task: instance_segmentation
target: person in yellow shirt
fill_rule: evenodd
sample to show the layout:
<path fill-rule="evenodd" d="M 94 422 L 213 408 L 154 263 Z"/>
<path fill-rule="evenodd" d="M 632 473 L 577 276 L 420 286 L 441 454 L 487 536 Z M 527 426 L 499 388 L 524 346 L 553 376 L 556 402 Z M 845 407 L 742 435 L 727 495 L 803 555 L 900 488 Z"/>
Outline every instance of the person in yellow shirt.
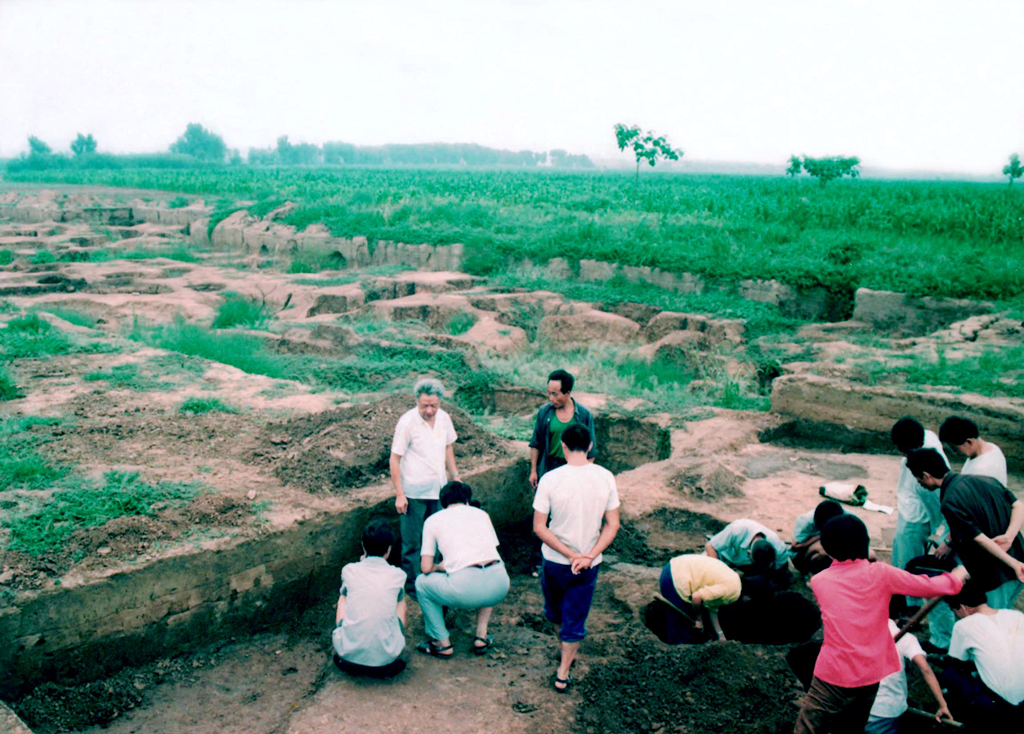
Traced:
<path fill-rule="evenodd" d="M 739 600 L 742 592 L 741 576 L 721 560 L 701 554 L 688 554 L 673 558 L 663 567 L 659 584 L 661 597 L 680 612 L 694 621 L 694 627 L 699 630 L 703 629 L 705 612 L 719 641 L 726 639 L 719 622 L 718 611 L 721 607 Z"/>

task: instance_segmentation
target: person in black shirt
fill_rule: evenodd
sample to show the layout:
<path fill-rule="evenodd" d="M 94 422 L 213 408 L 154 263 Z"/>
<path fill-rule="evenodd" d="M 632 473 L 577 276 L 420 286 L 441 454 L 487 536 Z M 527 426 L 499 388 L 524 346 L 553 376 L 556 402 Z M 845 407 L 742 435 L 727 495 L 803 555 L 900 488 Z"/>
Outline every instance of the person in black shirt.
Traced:
<path fill-rule="evenodd" d="M 1016 499 L 998 480 L 983 476 L 964 475 L 949 470 L 939 453 L 932 449 L 917 449 L 907 456 L 907 465 L 921 486 L 931 490 L 940 489 L 941 512 L 949 527 L 953 547 L 975 583 L 986 592 L 989 606 L 998 609 L 1011 609 L 1024 584 L 1024 545 L 1019 534 L 1024 521 L 1024 501 Z"/>

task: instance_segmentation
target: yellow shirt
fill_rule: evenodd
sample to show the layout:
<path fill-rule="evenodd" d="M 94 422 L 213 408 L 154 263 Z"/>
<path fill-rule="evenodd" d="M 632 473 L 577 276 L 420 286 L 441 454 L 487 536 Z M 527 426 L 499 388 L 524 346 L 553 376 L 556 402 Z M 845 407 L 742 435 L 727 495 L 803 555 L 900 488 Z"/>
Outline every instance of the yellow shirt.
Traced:
<path fill-rule="evenodd" d="M 691 604 L 693 595 L 699 592 L 703 600 L 703 604 L 710 609 L 715 609 L 738 600 L 741 595 L 741 580 L 739 574 L 730 568 L 721 560 L 703 555 L 689 554 L 673 558 L 670 563 L 673 584 L 680 597 Z"/>

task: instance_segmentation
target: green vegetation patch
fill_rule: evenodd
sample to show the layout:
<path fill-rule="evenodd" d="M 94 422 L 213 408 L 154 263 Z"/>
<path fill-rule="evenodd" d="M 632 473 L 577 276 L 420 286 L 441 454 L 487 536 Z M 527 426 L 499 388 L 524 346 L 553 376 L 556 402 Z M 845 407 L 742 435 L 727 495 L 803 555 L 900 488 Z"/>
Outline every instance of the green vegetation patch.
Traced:
<path fill-rule="evenodd" d="M 56 262 L 57 259 L 54 253 L 48 250 L 38 250 L 29 261 L 33 264 L 50 264 Z"/>
<path fill-rule="evenodd" d="M 226 404 L 215 398 L 210 398 L 192 397 L 183 402 L 178 411 L 187 414 L 203 414 L 213 412 L 227 413 L 231 414 L 239 412 L 236 408 Z"/>
<path fill-rule="evenodd" d="M 154 391 L 162 391 L 171 389 L 174 385 L 169 382 L 161 380 L 154 376 L 146 364 L 134 363 L 111 366 L 109 369 L 90 372 L 83 375 L 83 379 L 88 382 L 105 381 L 110 389 L 127 389 L 141 392 Z"/>
<path fill-rule="evenodd" d="M 38 314 L 33 313 L 12 319 L 0 332 L 0 355 L 9 360 L 24 358 L 35 358 L 68 353 L 76 346 L 64 333 L 52 327 L 50 323 L 40 318 Z"/>
<path fill-rule="evenodd" d="M 866 366 L 868 381 L 873 384 L 890 382 L 894 376 L 899 376 L 910 385 L 920 387 L 936 387 L 959 392 L 969 392 L 987 396 L 1024 397 L 1024 345 L 1005 348 L 987 348 L 980 354 L 950 360 L 945 350 L 939 350 L 935 359 L 918 358 L 911 360 L 873 362 Z"/>
<path fill-rule="evenodd" d="M 179 196 L 170 200 L 167 205 L 169 209 L 183 208 L 189 206 L 189 199 L 183 196 Z"/>
<path fill-rule="evenodd" d="M 13 377 L 6 367 L 0 365 L 0 401 L 5 401 L 18 399 L 25 396 L 19 389 Z"/>
<path fill-rule="evenodd" d="M 32 430 L 38 426 L 43 427 L 59 424 L 60 419 L 29 416 L 31 417 L 6 417 L 0 420 L 0 489 L 19 488 L 33 490 L 45 489 L 68 474 L 69 467 L 53 463 L 38 451 L 38 446 L 52 439 L 49 435 Z"/>
<path fill-rule="evenodd" d="M 11 264 L 13 261 L 14 257 L 13 253 L 9 250 L 0 250 L 0 266 L 5 266 Z"/>
<path fill-rule="evenodd" d="M 84 482 L 77 487 L 55 491 L 49 500 L 33 511 L 5 521 L 10 533 L 8 548 L 35 556 L 61 546 L 76 529 L 101 526 L 118 517 L 131 516 L 151 516 L 155 514 L 154 505 L 180 507 L 194 499 L 203 489 L 201 485 L 194 483 L 160 482 L 152 484 L 142 481 L 138 473 L 107 472 L 99 484 Z"/>
<path fill-rule="evenodd" d="M 260 303 L 256 299 L 231 292 L 224 292 L 224 301 L 220 306 L 212 324 L 214 329 L 221 329 L 237 327 L 242 327 L 254 329 L 263 329 L 272 317 L 269 307 L 264 303 Z"/>
<path fill-rule="evenodd" d="M 476 322 L 476 318 L 474 314 L 469 312 L 460 312 L 450 317 L 447 323 L 447 329 L 449 333 L 454 336 L 462 335 L 470 330 Z"/>
<path fill-rule="evenodd" d="M 98 322 L 97 318 L 85 312 L 72 308 L 56 305 L 47 305 L 38 309 L 49 313 L 65 321 L 74 325 L 89 328 L 94 328 Z"/>

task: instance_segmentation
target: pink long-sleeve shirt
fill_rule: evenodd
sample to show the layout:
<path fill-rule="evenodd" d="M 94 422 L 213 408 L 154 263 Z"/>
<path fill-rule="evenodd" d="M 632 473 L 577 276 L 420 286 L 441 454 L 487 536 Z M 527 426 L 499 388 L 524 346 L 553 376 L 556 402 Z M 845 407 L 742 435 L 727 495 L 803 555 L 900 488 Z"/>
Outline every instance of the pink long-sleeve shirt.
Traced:
<path fill-rule="evenodd" d="M 886 564 L 860 559 L 833 563 L 829 568 L 812 577 L 811 586 L 821 610 L 824 632 L 824 640 L 813 674 L 822 681 L 839 687 L 852 688 L 874 684 L 900 669 L 901 664 L 888 624 L 889 599 L 896 593 L 925 598 L 957 594 L 963 583 L 949 573 L 931 578 L 913 574 Z"/>

